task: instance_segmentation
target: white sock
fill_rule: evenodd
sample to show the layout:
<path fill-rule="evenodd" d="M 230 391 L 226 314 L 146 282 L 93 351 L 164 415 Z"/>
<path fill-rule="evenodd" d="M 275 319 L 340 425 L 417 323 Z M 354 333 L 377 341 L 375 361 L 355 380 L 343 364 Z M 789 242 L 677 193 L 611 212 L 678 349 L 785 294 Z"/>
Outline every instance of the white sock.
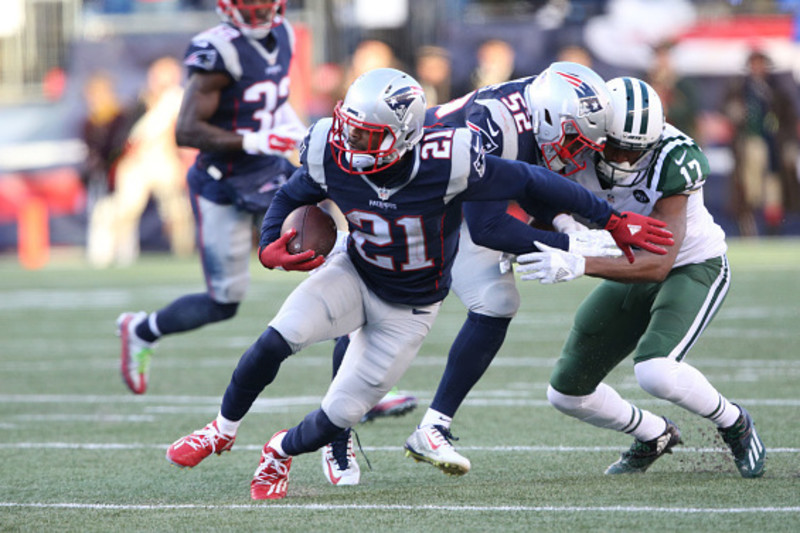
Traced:
<path fill-rule="evenodd" d="M 232 436 L 236 435 L 236 433 L 241 422 L 242 421 L 233 421 L 229 420 L 222 416 L 221 411 L 216 418 L 217 427 L 220 432 L 225 435 Z"/>
<path fill-rule="evenodd" d="M 287 433 L 287 432 L 283 431 L 271 439 L 268 444 L 272 448 L 277 452 L 277 454 L 284 458 L 289 457 L 284 451 L 282 447 L 282 442 Z"/>
<path fill-rule="evenodd" d="M 550 403 L 558 410 L 577 419 L 595 426 L 627 433 L 642 441 L 649 441 L 661 435 L 666 430 L 666 424 L 663 418 L 648 411 L 642 410 L 624 399 L 612 388 L 601 382 L 593 393 L 585 396 L 572 396 L 563 394 L 555 390 L 552 386 L 548 386 L 547 397 Z"/>
<path fill-rule="evenodd" d="M 693 413 L 709 419 L 719 427 L 728 427 L 734 424 L 742 412 L 718 392 L 701 372 L 687 363 L 663 358 L 656 358 L 636 364 L 634 368 L 637 379 L 641 387 L 651 395 L 672 402 Z"/>
<path fill-rule="evenodd" d="M 151 312 L 148 317 L 148 325 L 152 333 L 158 338 L 159 338 L 163 335 L 158 328 L 157 323 L 157 312 Z"/>
<path fill-rule="evenodd" d="M 445 415 L 435 410 L 428 408 L 419 426 L 420 427 L 428 425 L 439 425 L 449 429 L 452 422 L 452 418 Z"/>

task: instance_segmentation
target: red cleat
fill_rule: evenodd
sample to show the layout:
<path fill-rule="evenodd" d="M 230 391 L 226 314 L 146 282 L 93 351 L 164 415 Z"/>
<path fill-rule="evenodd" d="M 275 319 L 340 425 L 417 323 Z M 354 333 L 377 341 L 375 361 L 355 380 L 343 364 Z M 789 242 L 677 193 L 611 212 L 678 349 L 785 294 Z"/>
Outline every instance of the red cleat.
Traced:
<path fill-rule="evenodd" d="M 174 442 L 168 449 L 166 453 L 166 459 L 177 466 L 182 467 L 194 467 L 207 457 L 213 453 L 220 454 L 231 449 L 235 440 L 235 435 L 225 435 L 218 431 L 216 420 L 201 429 Z"/>
<path fill-rule="evenodd" d="M 251 482 L 251 496 L 253 500 L 276 499 L 281 499 L 286 496 L 292 457 L 282 457 L 270 444 L 276 437 L 288 431 L 282 430 L 273 435 L 263 448 L 260 463 Z"/>

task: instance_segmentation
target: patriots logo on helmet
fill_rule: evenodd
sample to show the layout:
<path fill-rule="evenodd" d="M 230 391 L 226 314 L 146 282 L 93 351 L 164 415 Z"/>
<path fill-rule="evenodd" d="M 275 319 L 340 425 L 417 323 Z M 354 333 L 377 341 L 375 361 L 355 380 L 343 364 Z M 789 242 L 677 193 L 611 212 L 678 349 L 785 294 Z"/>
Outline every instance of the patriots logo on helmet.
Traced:
<path fill-rule="evenodd" d="M 404 122 L 408 110 L 416 99 L 424 95 L 423 90 L 419 87 L 402 87 L 384 99 L 387 105 L 395 114 L 399 122 Z"/>
<path fill-rule="evenodd" d="M 593 87 L 578 77 L 564 72 L 558 72 L 564 79 L 574 87 L 579 99 L 580 109 L 580 114 L 586 114 L 602 110 L 603 107 L 597 94 Z"/>

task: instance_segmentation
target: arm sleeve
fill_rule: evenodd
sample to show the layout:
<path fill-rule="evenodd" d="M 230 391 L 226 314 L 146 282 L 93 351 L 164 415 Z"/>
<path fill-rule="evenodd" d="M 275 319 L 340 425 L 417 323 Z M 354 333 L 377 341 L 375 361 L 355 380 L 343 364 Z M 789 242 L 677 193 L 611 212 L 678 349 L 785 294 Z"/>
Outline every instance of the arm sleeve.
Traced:
<path fill-rule="evenodd" d="M 485 164 L 472 166 L 478 169 L 470 177 L 469 186 L 463 197 L 465 201 L 481 201 L 505 199 L 517 199 L 522 206 L 538 205 L 553 212 L 565 211 L 577 214 L 601 227 L 605 226 L 613 211 L 612 206 L 583 187 L 545 168 L 532 165 L 519 161 L 507 160 L 485 154 Z"/>
<path fill-rule="evenodd" d="M 534 244 L 535 240 L 566 251 L 569 245 L 568 235 L 534 228 L 506 212 L 507 201 L 496 202 L 466 202 L 463 208 L 464 216 L 469 228 L 471 238 L 475 244 L 500 251 L 518 255 L 538 251 Z"/>
<path fill-rule="evenodd" d="M 281 227 L 284 220 L 292 210 L 302 205 L 315 204 L 322 200 L 326 197 L 322 189 L 312 181 L 303 168 L 299 168 L 286 183 L 276 193 L 268 209 L 262 222 L 259 245 L 259 251 L 280 237 Z"/>

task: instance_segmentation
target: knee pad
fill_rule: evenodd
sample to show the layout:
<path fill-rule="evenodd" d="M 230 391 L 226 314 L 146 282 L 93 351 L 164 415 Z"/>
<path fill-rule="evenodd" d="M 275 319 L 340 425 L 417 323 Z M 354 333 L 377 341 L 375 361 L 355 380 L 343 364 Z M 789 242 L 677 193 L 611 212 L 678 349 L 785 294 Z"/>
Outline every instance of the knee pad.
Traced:
<path fill-rule="evenodd" d="M 480 295 L 479 302 L 470 303 L 468 306 L 470 311 L 477 312 L 484 315 L 501 318 L 513 318 L 516 314 L 520 305 L 520 295 L 515 283 L 503 280 L 497 280 L 484 287 Z"/>
<path fill-rule="evenodd" d="M 322 400 L 321 406 L 332 423 L 343 428 L 352 427 L 358 424 L 364 414 L 369 410 L 370 406 L 367 400 L 357 398 L 352 395 L 340 390 L 333 392 L 330 391 Z"/>
<path fill-rule="evenodd" d="M 662 358 L 654 358 L 635 364 L 634 369 L 635 375 L 641 388 L 653 396 L 661 399 L 670 400 L 670 397 L 677 387 L 677 382 L 680 365 L 683 364 L 670 359 Z"/>
<path fill-rule="evenodd" d="M 573 396 L 564 394 L 559 392 L 550 385 L 548 385 L 547 392 L 547 398 L 549 403 L 555 408 L 561 412 L 574 417 L 581 418 L 583 402 L 588 396 Z"/>

